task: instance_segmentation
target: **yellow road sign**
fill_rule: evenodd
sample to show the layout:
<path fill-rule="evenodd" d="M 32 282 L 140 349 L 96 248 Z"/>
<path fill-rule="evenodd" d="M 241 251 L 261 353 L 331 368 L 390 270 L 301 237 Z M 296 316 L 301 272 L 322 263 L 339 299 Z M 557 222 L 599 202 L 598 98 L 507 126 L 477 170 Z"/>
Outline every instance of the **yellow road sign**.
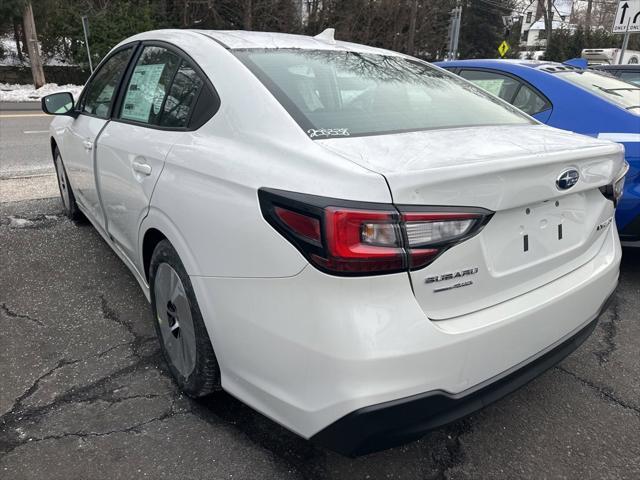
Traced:
<path fill-rule="evenodd" d="M 498 48 L 498 52 L 503 59 L 505 55 L 510 48 L 509 44 L 505 41 L 503 41 Z"/>

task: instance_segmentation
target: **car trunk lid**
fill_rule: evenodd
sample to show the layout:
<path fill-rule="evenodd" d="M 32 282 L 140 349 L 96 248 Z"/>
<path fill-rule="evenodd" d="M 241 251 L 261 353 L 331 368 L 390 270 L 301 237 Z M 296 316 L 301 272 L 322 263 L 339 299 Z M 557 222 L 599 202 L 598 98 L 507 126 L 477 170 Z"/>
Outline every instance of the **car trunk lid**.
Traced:
<path fill-rule="evenodd" d="M 602 195 L 598 188 L 611 182 L 623 164 L 622 150 L 618 145 L 542 126 L 501 126 L 425 131 L 369 137 L 323 140 L 318 142 L 331 151 L 386 177 L 395 205 L 481 207 L 495 212 L 491 219 L 477 235 L 450 248 L 425 268 L 411 272 L 410 276 L 416 298 L 430 319 L 443 320 L 486 308 L 525 293 L 550 282 L 586 263 L 597 254 L 613 221 L 613 204 Z M 580 176 L 575 186 L 561 190 L 556 183 L 563 174 L 575 170 Z"/>

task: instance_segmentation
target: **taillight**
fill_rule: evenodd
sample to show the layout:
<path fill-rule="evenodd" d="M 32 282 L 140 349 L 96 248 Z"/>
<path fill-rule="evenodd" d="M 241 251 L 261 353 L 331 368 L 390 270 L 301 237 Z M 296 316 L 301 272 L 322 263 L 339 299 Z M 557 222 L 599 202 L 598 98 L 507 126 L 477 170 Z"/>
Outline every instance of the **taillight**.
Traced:
<path fill-rule="evenodd" d="M 259 189 L 259 198 L 264 218 L 289 241 L 316 267 L 326 272 L 337 275 L 370 275 L 412 270 L 425 267 L 446 249 L 478 233 L 493 213 L 480 208 L 434 207 L 406 207 L 383 204 L 354 202 L 268 189 Z"/>
<path fill-rule="evenodd" d="M 600 190 L 604 196 L 613 202 L 616 207 L 618 202 L 622 196 L 624 188 L 625 180 L 625 176 L 629 169 L 629 164 L 625 161 L 623 166 L 621 170 L 615 178 L 613 182 L 600 188 Z"/>
<path fill-rule="evenodd" d="M 452 209 L 448 208 L 443 211 L 434 211 L 426 213 L 422 211 L 403 211 L 403 207 L 399 207 L 402 213 L 403 229 L 405 233 L 405 246 L 409 254 L 410 268 L 413 270 L 425 267 L 446 249 L 476 234 L 491 216 L 491 212 L 482 209 L 472 208 Z M 421 210 L 427 210 L 429 207 L 420 207 Z M 413 210 L 417 207 L 410 207 Z"/>

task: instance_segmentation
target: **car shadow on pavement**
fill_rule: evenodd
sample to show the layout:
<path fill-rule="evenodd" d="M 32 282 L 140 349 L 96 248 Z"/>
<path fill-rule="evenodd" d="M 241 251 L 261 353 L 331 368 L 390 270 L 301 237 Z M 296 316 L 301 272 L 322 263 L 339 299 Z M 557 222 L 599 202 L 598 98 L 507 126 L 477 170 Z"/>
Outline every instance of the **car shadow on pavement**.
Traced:
<path fill-rule="evenodd" d="M 218 392 L 196 402 L 201 408 L 194 409 L 194 413 L 204 420 L 214 422 L 220 419 L 233 426 L 250 440 L 268 450 L 294 467 L 307 478 L 341 478 L 337 472 L 349 472 L 355 478 L 385 478 L 396 476 L 403 478 L 419 478 L 415 474 L 424 479 L 443 478 L 444 472 L 462 462 L 465 458 L 459 437 L 472 431 L 472 417 L 461 420 L 445 427 L 431 432 L 421 439 L 403 446 L 355 458 L 346 457 L 316 445 L 292 432 L 252 409 L 225 392 Z"/>

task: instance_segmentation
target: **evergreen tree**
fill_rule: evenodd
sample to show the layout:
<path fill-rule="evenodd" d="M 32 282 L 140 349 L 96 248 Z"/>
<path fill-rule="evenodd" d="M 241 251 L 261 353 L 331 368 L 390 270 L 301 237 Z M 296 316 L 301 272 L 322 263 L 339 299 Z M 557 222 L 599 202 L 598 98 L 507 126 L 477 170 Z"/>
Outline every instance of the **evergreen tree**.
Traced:
<path fill-rule="evenodd" d="M 462 21 L 459 44 L 459 52 L 460 58 L 499 58 L 497 50 L 502 41 L 507 40 L 506 29 L 502 17 L 508 15 L 512 12 L 513 2 L 509 0 L 492 0 L 486 2 L 482 0 L 467 1 L 463 6 Z M 518 42 L 512 42 L 510 47 L 516 47 Z"/>

